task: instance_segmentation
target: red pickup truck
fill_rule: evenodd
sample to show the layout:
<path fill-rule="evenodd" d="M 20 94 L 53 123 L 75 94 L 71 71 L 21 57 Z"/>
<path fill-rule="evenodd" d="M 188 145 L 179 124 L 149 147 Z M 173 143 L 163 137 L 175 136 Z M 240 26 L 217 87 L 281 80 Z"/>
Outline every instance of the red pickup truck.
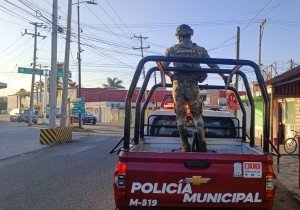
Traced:
<path fill-rule="evenodd" d="M 114 190 L 116 210 L 147 209 L 224 209 L 250 209 L 263 210 L 272 209 L 276 187 L 275 182 L 276 177 L 274 171 L 272 155 L 269 151 L 269 124 L 268 120 L 269 115 L 268 98 L 264 82 L 256 64 L 247 60 L 178 58 L 155 56 L 150 56 L 141 60 L 138 66 L 126 98 L 124 136 L 110 153 L 117 151 L 119 155 L 114 175 Z M 217 64 L 236 65 L 233 69 L 212 70 L 203 68 L 200 70 L 209 73 L 220 73 L 227 74 L 231 77 L 234 73 L 240 75 L 244 81 L 251 109 L 251 122 L 249 136 L 246 130 L 246 120 L 247 114 L 236 89 L 227 85 L 223 86 L 210 85 L 200 86 L 201 89 L 229 89 L 236 94 L 243 116 L 241 122 L 228 112 L 220 111 L 204 111 L 203 114 L 208 152 L 197 152 L 197 137 L 193 135 L 193 125 L 189 126 L 190 136 L 189 140 L 192 147 L 192 152 L 180 152 L 180 140 L 176 124 L 174 111 L 170 109 L 156 111 L 145 121 L 145 110 L 153 92 L 159 87 L 171 87 L 171 84 L 161 83 L 153 86 L 143 106 L 141 105 L 142 97 L 152 73 L 160 70 L 155 67 L 149 70 L 136 102 L 135 112 L 134 133 L 133 138 L 130 138 L 131 106 L 132 96 L 142 69 L 145 63 L 150 61 L 195 62 L 205 64 L 212 63 Z M 247 78 L 240 69 L 242 66 L 251 66 L 255 71 L 265 104 L 264 125 L 264 144 L 263 149 L 254 145 L 254 104 Z M 184 71 L 181 69 L 169 67 L 163 71 Z"/>

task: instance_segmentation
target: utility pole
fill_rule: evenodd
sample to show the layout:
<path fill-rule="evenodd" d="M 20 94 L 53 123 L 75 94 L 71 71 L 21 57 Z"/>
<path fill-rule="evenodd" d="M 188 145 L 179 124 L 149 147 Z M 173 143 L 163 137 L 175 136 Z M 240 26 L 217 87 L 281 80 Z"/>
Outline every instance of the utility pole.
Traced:
<path fill-rule="evenodd" d="M 92 5 L 97 5 L 97 3 L 93 1 L 95 0 L 90 0 L 82 1 L 78 0 L 77 3 L 73 3 L 76 4 L 77 4 L 77 11 L 78 33 L 78 52 L 77 56 L 78 62 L 78 98 L 81 98 L 81 52 L 82 52 L 81 48 L 80 35 L 81 31 L 80 26 L 80 8 L 79 4 L 82 3 L 84 3 Z M 82 128 L 82 116 L 80 112 L 79 115 L 79 128 Z"/>
<path fill-rule="evenodd" d="M 239 60 L 240 54 L 240 28 L 238 25 L 237 29 L 236 42 L 236 59 Z M 238 76 L 236 73 L 235 84 L 235 89 L 238 90 Z"/>
<path fill-rule="evenodd" d="M 288 62 L 290 62 L 290 70 L 293 69 L 294 65 L 294 61 L 292 59 Z"/>
<path fill-rule="evenodd" d="M 146 49 L 150 48 L 150 46 L 149 45 L 145 46 L 143 46 L 143 40 L 145 40 L 149 37 L 143 37 L 142 35 L 138 36 L 134 35 L 133 39 L 134 38 L 136 38 L 140 40 L 140 47 L 133 47 L 134 50 L 136 50 L 140 49 L 141 51 L 141 57 L 144 58 L 143 50 Z M 146 72 L 145 74 L 145 66 L 143 66 L 143 77 L 145 81 Z M 154 72 L 155 82 L 156 85 L 156 72 Z M 147 89 L 145 92 L 145 99 L 147 96 Z"/>
<path fill-rule="evenodd" d="M 240 28 L 238 25 L 237 29 L 236 42 L 236 59 L 239 60 L 240 54 Z M 237 73 L 235 76 L 235 88 L 238 92 L 238 86 L 239 86 L 238 84 L 239 78 Z M 234 110 L 234 115 L 237 116 L 237 110 Z"/>
<path fill-rule="evenodd" d="M 49 122 L 49 128 L 53 128 L 52 129 L 56 127 L 56 110 L 57 104 L 56 100 L 57 84 L 57 36 L 58 27 L 57 22 L 58 4 L 58 0 L 53 0 L 53 7 L 52 26 L 52 40 L 51 45 L 52 43 L 51 50 L 51 67 L 50 82 L 51 80 L 50 89 L 50 103 Z"/>
<path fill-rule="evenodd" d="M 262 63 L 261 62 L 261 51 L 262 39 L 264 27 L 266 23 L 266 19 L 265 19 L 261 22 L 260 26 L 259 37 L 259 52 L 258 65 L 261 70 Z"/>
<path fill-rule="evenodd" d="M 81 98 L 81 52 L 80 33 L 80 6 L 79 8 L 80 1 L 78 0 L 77 7 L 78 24 L 78 53 L 77 57 L 78 61 L 78 98 Z M 82 116 L 80 112 L 79 115 L 79 128 L 82 128 Z"/>
<path fill-rule="evenodd" d="M 134 35 L 133 39 L 134 38 L 136 38 L 140 40 L 140 47 L 133 47 L 134 50 L 138 50 L 140 49 L 141 51 L 141 55 L 143 59 L 144 57 L 143 50 L 146 49 L 150 48 L 150 47 L 149 45 L 144 47 L 143 44 L 143 40 L 145 40 L 149 37 L 143 37 L 142 35 L 138 36 Z M 143 67 L 143 76 L 145 80 L 145 74 L 146 76 L 145 71 L 145 67 Z"/>
<path fill-rule="evenodd" d="M 32 122 L 33 108 L 34 88 L 35 80 L 36 60 L 37 42 L 37 37 L 43 37 L 43 40 L 46 36 L 39 35 L 41 34 L 37 32 L 37 27 L 40 27 L 44 24 L 40 23 L 30 23 L 33 24 L 35 28 L 34 30 L 34 34 L 32 33 L 28 33 L 26 28 L 25 30 L 25 33 L 21 35 L 32 35 L 34 38 L 34 46 L 33 63 L 33 71 L 31 85 L 30 103 L 30 109 L 28 121 L 28 126 L 32 126 Z"/>
<path fill-rule="evenodd" d="M 46 120 L 47 110 L 46 106 L 47 102 L 47 98 L 48 86 L 48 69 L 47 71 L 46 69 L 45 73 L 44 77 L 45 75 L 44 90 L 43 104 L 42 108 L 43 116 L 43 124 L 46 124 Z"/>
<path fill-rule="evenodd" d="M 67 113 L 68 93 L 68 87 L 69 67 L 69 63 L 70 51 L 71 31 L 71 26 L 72 6 L 72 0 L 69 0 L 68 5 L 68 14 L 67 25 L 66 38 L 65 57 L 64 65 L 63 78 L 63 86 L 62 97 L 61 112 L 60 127 L 66 127 L 66 117 Z"/>

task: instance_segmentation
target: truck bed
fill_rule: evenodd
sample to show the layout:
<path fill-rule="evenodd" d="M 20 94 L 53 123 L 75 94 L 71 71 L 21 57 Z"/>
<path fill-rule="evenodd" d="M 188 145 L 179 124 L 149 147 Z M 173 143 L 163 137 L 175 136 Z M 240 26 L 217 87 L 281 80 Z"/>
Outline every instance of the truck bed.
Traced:
<path fill-rule="evenodd" d="M 263 154 L 261 149 L 258 147 L 249 147 L 249 143 L 245 143 L 240 140 L 242 139 L 232 138 L 207 138 L 206 140 L 207 144 L 207 148 L 209 153 L 213 153 L 246 154 Z M 181 145 L 181 141 L 179 137 L 157 137 L 149 136 L 140 141 L 140 143 L 132 148 L 131 151 L 158 152 L 179 152 Z M 192 139 L 189 139 L 190 144 L 192 143 Z"/>

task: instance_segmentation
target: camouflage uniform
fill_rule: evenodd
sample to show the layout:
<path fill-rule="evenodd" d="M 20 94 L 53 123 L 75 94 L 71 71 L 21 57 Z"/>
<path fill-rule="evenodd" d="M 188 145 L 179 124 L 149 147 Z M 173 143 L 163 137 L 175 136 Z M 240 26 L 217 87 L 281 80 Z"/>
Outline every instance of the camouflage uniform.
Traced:
<path fill-rule="evenodd" d="M 200 97 L 200 92 L 198 84 L 198 81 L 203 82 L 208 75 L 200 72 L 174 72 L 173 81 L 173 87 L 172 91 L 175 105 L 175 109 L 177 124 L 182 141 L 183 146 L 189 147 L 185 150 L 190 150 L 188 143 L 187 118 L 186 119 L 187 111 L 187 105 L 188 105 L 193 118 L 194 123 L 197 129 L 200 131 L 202 140 L 205 141 L 205 137 L 204 122 L 202 116 L 202 101 Z M 207 52 L 204 48 L 199 46 L 189 39 L 187 40 L 181 40 L 180 43 L 166 50 L 165 56 L 182 57 L 209 58 L 210 58 Z M 194 63 L 181 63 L 173 62 L 174 67 L 189 68 L 201 68 L 200 64 Z M 210 67 L 213 68 L 220 68 L 216 65 L 211 64 Z M 167 66 L 171 63 L 164 63 L 164 66 Z"/>

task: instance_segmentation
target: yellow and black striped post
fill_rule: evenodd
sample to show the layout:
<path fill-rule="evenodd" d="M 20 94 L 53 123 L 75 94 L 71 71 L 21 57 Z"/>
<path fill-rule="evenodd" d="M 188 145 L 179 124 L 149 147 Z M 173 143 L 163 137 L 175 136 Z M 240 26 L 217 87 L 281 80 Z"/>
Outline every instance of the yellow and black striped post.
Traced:
<path fill-rule="evenodd" d="M 45 145 L 49 145 L 57 143 L 71 142 L 72 140 L 72 127 L 67 127 L 65 128 L 46 129 L 41 129 L 40 132 L 40 143 Z"/>
<path fill-rule="evenodd" d="M 68 127 L 64 128 L 56 128 L 57 143 L 70 142 L 72 141 L 72 127 Z"/>
<path fill-rule="evenodd" d="M 40 134 L 40 143 L 46 145 L 48 145 L 53 144 L 57 142 L 57 137 L 55 129 L 41 129 Z"/>

